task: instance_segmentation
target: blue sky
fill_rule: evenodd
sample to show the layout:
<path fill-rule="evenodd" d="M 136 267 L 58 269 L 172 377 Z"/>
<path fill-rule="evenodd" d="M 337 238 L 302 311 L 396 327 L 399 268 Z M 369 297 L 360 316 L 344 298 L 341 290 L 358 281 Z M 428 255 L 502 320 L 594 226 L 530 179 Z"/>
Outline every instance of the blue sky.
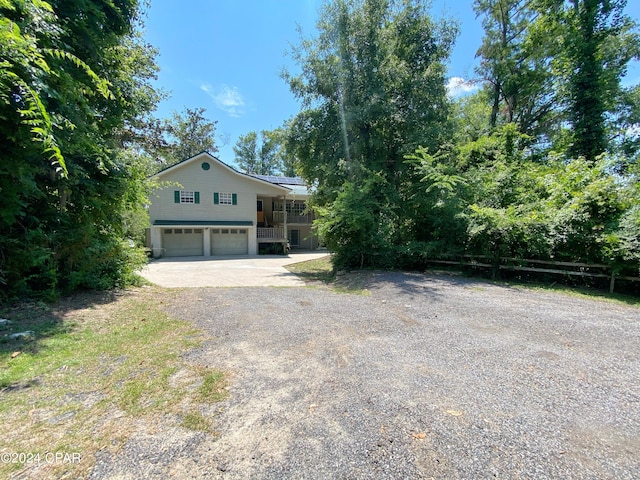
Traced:
<path fill-rule="evenodd" d="M 203 107 L 209 120 L 217 120 L 219 159 L 230 164 L 234 163 L 233 147 L 240 135 L 253 131 L 268 130 L 276 128 L 299 111 L 298 103 L 279 75 L 284 66 L 295 72 L 296 66 L 286 52 L 299 43 L 298 25 L 305 36 L 315 36 L 318 12 L 323 0 L 192 0 L 188 2 L 176 2 L 172 0 L 152 0 L 146 19 L 146 40 L 159 49 L 158 63 L 161 69 L 156 85 L 169 92 L 170 97 L 161 103 L 156 113 L 160 118 L 169 117 L 173 111 L 183 111 L 185 107 L 192 108 Z M 476 61 L 474 57 L 482 37 L 482 28 L 472 9 L 472 0 L 433 0 L 432 5 L 433 18 L 450 17 L 460 22 L 460 32 L 450 60 L 448 73 L 454 84 L 456 78 L 465 79 L 472 77 Z M 640 1 L 630 0 L 627 11 L 636 21 L 640 20 Z M 625 83 L 640 84 L 640 69 L 637 64 L 630 71 Z"/>

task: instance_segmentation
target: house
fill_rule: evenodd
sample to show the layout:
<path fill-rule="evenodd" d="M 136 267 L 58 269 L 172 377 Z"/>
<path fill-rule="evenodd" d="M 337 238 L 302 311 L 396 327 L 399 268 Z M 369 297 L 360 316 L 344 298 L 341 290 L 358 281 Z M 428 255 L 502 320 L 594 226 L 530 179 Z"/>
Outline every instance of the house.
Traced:
<path fill-rule="evenodd" d="M 301 178 L 252 175 L 239 172 L 208 153 L 204 152 L 157 173 L 152 178 L 160 182 L 161 188 L 152 196 L 149 211 L 151 226 L 146 240 L 154 257 L 238 255 L 256 255 L 262 247 L 270 246 L 282 251 L 289 245 L 293 249 L 314 249 L 318 247 L 318 239 L 312 234 L 311 225 L 314 217 L 306 209 L 308 190 Z"/>

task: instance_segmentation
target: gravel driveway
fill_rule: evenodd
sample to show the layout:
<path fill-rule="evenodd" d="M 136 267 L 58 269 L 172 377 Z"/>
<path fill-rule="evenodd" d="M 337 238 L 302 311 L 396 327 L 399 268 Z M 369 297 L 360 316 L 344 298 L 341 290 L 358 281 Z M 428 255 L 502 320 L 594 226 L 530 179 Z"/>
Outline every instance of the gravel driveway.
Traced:
<path fill-rule="evenodd" d="M 384 272 L 370 276 L 367 295 L 341 294 L 325 288 L 249 288 L 184 290 L 168 308 L 173 315 L 191 320 L 213 337 L 201 348 L 188 353 L 188 361 L 223 368 L 231 373 L 230 397 L 210 411 L 219 437 L 172 427 L 133 436 L 120 454 L 99 456 L 92 478 L 364 479 L 479 478 L 556 478 L 631 479 L 640 477 L 640 308 L 618 304 L 496 285 L 464 279 Z"/>

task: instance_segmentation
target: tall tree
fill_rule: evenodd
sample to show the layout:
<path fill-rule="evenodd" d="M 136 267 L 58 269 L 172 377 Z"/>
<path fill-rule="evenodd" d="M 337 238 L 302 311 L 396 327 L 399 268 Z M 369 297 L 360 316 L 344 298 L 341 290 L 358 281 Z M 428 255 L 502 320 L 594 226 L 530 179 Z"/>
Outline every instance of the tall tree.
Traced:
<path fill-rule="evenodd" d="M 0 212 L 0 281 L 11 294 L 44 293 L 50 295 L 79 287 L 112 286 L 123 282 L 133 272 L 135 253 L 124 239 L 123 215 L 128 206 L 139 199 L 140 185 L 137 164 L 120 152 L 128 130 L 154 107 L 157 97 L 149 82 L 156 72 L 153 49 L 139 39 L 139 6 L 136 0 L 126 0 L 116 3 L 93 1 L 73 1 L 9 0 L 0 3 L 0 175 L 3 203 Z"/>
<path fill-rule="evenodd" d="M 215 155 L 218 151 L 216 144 L 216 134 L 215 132 L 217 121 L 210 121 L 205 117 L 206 109 L 201 107 L 193 109 L 187 108 L 182 113 L 174 112 L 171 119 L 165 121 L 165 131 L 168 138 L 164 156 L 165 165 L 171 165 L 191 157 L 205 151 Z"/>
<path fill-rule="evenodd" d="M 457 30 L 451 23 L 435 24 L 429 17 L 426 4 L 414 1 L 360 0 L 339 0 L 326 4 L 318 23 L 319 35 L 316 39 L 303 41 L 295 53 L 296 59 L 303 67 L 303 75 L 296 77 L 285 75 L 294 94 L 303 101 L 303 110 L 292 122 L 292 134 L 298 147 L 295 153 L 306 176 L 312 179 L 328 180 L 319 183 L 334 186 L 342 181 L 346 172 L 357 176 L 359 169 L 382 170 L 391 174 L 404 169 L 404 153 L 413 151 L 419 144 L 435 147 L 446 134 L 446 116 L 448 109 L 444 84 L 445 62 Z"/>
<path fill-rule="evenodd" d="M 241 170 L 247 173 L 257 173 L 260 168 L 260 164 L 258 156 L 257 132 L 252 131 L 244 135 L 240 135 L 236 144 L 233 148 L 235 155 L 236 155 L 235 160 Z"/>
<path fill-rule="evenodd" d="M 331 244 L 341 248 L 336 261 L 351 264 L 375 263 L 383 258 L 382 249 L 399 241 L 401 229 L 413 222 L 402 220 L 408 214 L 400 196 L 410 173 L 404 157 L 421 145 L 434 149 L 449 137 L 447 114 L 449 107 L 445 92 L 444 64 L 457 31 L 450 23 L 436 24 L 430 19 L 426 2 L 404 0 L 336 0 L 325 5 L 318 23 L 318 38 L 303 41 L 294 54 L 304 73 L 298 76 L 285 75 L 294 94 L 303 101 L 303 109 L 292 122 L 289 144 L 303 174 L 311 184 L 318 185 L 315 201 L 318 206 L 327 207 L 318 222 Z M 334 212 L 346 212 L 351 207 L 363 215 L 350 217 L 354 224 Z M 367 229 L 367 234 L 354 234 L 358 224 Z M 369 196 L 376 201 L 361 202 L 362 195 Z M 361 191 L 346 186 L 363 186 Z"/>
<path fill-rule="evenodd" d="M 244 172 L 262 175 L 273 175 L 277 173 L 282 173 L 283 165 L 282 156 L 283 150 L 282 139 L 282 134 L 280 130 L 268 131 L 264 130 L 259 133 L 253 131 L 240 136 L 236 144 L 233 149 L 236 156 L 235 161 Z"/>
<path fill-rule="evenodd" d="M 513 122 L 536 143 L 546 145 L 553 143 L 553 148 L 571 157 L 583 156 L 592 160 L 598 155 L 611 149 L 611 135 L 608 129 L 621 99 L 620 80 L 624 75 L 628 62 L 639 55 L 640 45 L 634 22 L 623 14 L 626 0 L 572 0 L 568 2 L 560 0 L 475 0 L 474 7 L 477 14 L 482 17 L 485 35 L 478 53 L 482 60 L 476 72 L 486 81 L 492 104 L 490 124 L 493 129 L 500 123 Z"/>
<path fill-rule="evenodd" d="M 490 127 L 494 128 L 499 124 L 514 122 L 522 132 L 533 137 L 547 133 L 555 104 L 555 99 L 550 65 L 553 54 L 555 33 L 548 29 L 542 30 L 536 25 L 538 14 L 530 0 L 475 0 L 474 7 L 476 14 L 482 18 L 482 23 L 485 31 L 482 43 L 477 53 L 481 60 L 476 72 L 486 84 L 491 101 Z"/>
<path fill-rule="evenodd" d="M 637 33 L 633 32 L 634 23 L 623 12 L 627 0 L 571 0 L 565 7 L 562 17 L 567 30 L 564 40 L 566 55 L 568 78 L 568 116 L 573 128 L 572 145 L 569 152 L 574 156 L 583 156 L 592 161 L 600 154 L 606 152 L 609 146 L 607 131 L 607 114 L 613 111 L 621 94 L 620 81 L 630 60 L 640 55 L 640 41 Z"/>

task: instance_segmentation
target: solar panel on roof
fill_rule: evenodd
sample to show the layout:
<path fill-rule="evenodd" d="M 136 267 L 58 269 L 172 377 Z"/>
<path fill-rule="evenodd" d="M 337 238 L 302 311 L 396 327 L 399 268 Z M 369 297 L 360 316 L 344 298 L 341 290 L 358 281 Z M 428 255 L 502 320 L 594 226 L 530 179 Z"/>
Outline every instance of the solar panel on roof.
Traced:
<path fill-rule="evenodd" d="M 272 183 L 282 185 L 299 185 L 304 186 L 305 184 L 303 179 L 298 177 L 287 177 L 271 175 L 251 175 L 256 178 Z"/>

